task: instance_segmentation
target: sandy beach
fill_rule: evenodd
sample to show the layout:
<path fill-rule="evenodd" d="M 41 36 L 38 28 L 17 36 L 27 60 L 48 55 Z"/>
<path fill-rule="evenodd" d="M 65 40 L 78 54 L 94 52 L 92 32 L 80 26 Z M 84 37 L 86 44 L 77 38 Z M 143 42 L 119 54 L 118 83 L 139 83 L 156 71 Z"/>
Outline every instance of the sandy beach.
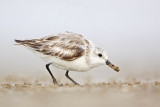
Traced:
<path fill-rule="evenodd" d="M 159 103 L 160 95 L 160 82 L 157 81 L 153 82 L 147 82 L 133 81 L 135 82 L 128 81 L 124 82 L 116 81 L 105 83 L 104 81 L 103 83 L 87 84 L 77 86 L 73 84 L 69 84 L 65 83 L 60 86 L 56 86 L 51 83 L 53 82 L 34 81 L 36 82 L 27 81 L 23 81 L 23 80 L 18 82 L 16 81 L 11 83 L 11 81 L 1 80 L 0 87 L 0 105 L 4 107 L 23 107 L 34 106 L 45 107 L 43 106 L 50 107 L 108 107 L 159 107 L 160 101 Z"/>

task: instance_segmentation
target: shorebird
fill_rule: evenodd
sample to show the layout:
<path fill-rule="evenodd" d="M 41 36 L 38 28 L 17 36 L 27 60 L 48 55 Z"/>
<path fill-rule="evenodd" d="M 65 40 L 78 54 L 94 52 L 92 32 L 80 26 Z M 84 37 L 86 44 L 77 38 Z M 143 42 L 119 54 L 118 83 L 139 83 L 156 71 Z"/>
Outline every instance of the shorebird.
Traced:
<path fill-rule="evenodd" d="M 68 73 L 70 72 L 68 71 L 75 71 L 84 72 L 89 70 L 95 67 L 102 65 L 107 65 L 113 69 L 118 72 L 120 71 L 119 67 L 116 66 L 111 63 L 108 59 L 107 53 L 103 50 L 95 46 L 91 41 L 87 39 L 83 36 L 82 35 L 70 32 L 66 32 L 64 33 L 60 33 L 56 35 L 52 35 L 44 37 L 39 39 L 23 40 L 15 40 L 15 42 L 19 43 L 16 45 L 22 45 L 26 47 L 35 53 L 46 61 L 47 61 L 46 68 L 51 76 L 54 84 L 58 85 L 56 78 L 53 75 L 49 67 L 51 65 L 57 68 L 61 69 L 66 70 L 65 76 L 72 81 L 75 85 L 80 85 L 70 77 Z"/>

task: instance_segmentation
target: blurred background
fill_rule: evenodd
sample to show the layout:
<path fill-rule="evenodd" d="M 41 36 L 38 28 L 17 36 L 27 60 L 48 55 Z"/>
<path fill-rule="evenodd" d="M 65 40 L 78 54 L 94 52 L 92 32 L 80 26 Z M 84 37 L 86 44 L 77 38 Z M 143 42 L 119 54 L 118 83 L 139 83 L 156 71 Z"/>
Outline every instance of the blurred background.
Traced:
<path fill-rule="evenodd" d="M 35 77 L 35 79 L 42 78 L 48 78 L 49 82 L 51 79 L 45 67 L 46 63 L 31 52 L 25 48 L 20 46 L 15 45 L 14 39 L 31 39 L 43 37 L 52 34 L 56 34 L 62 32 L 69 31 L 81 34 L 91 40 L 99 47 L 107 51 L 110 61 L 114 64 L 120 67 L 121 71 L 118 73 L 106 66 L 102 66 L 83 73 L 79 72 L 70 72 L 70 74 L 73 78 L 81 83 L 90 82 L 106 82 L 112 80 L 122 81 L 125 80 L 140 80 L 149 81 L 160 80 L 160 55 L 160 0 L 93 0 L 33 0 L 0 0 L 0 47 L 1 51 L 0 56 L 0 73 L 1 77 L 12 76 L 18 76 L 24 78 L 31 77 Z M 52 68 L 52 72 L 58 80 L 62 80 L 61 82 L 65 81 L 70 82 L 64 77 L 65 71 L 54 68 Z"/>

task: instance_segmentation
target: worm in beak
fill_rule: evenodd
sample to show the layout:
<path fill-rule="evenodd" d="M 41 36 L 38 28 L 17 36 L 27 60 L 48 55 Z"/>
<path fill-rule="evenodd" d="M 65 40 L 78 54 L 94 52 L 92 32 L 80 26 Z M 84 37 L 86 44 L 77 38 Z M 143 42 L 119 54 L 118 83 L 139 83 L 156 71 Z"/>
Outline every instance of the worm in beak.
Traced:
<path fill-rule="evenodd" d="M 119 67 L 114 65 L 108 60 L 107 59 L 106 64 L 113 69 L 118 72 L 120 71 Z"/>

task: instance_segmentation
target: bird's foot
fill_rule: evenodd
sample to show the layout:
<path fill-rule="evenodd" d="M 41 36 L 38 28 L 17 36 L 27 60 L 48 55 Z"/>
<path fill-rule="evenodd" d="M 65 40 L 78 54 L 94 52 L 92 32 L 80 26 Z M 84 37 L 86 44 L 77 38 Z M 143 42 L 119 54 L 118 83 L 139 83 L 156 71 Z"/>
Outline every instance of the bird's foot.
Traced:
<path fill-rule="evenodd" d="M 76 82 L 73 83 L 76 85 L 81 85 Z"/>

